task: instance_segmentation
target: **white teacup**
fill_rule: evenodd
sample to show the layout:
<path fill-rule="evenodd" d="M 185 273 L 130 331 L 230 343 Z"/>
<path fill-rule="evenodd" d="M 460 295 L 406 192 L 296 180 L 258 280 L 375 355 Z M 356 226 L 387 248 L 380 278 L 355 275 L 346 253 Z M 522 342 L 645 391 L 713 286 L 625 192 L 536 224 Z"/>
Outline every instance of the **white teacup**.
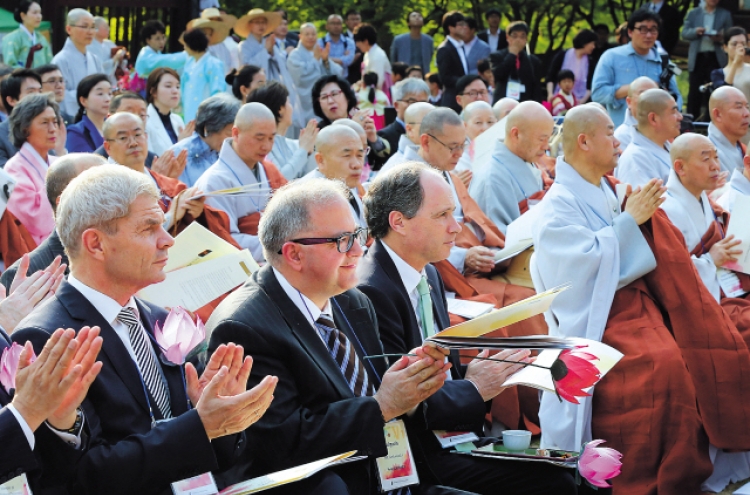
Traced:
<path fill-rule="evenodd" d="M 530 447 L 531 437 L 531 432 L 527 430 L 506 430 L 502 432 L 503 439 L 503 443 L 507 450 L 512 451 L 524 451 Z"/>

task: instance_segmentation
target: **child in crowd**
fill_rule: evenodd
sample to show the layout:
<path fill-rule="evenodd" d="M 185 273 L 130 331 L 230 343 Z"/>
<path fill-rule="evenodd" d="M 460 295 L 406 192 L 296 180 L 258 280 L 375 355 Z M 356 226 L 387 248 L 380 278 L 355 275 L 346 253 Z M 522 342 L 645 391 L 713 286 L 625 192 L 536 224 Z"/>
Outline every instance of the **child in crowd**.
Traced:
<path fill-rule="evenodd" d="M 552 108 L 551 112 L 553 116 L 560 116 L 565 115 L 566 112 L 578 104 L 578 101 L 572 92 L 575 81 L 575 76 L 571 70 L 563 69 L 558 73 L 557 82 L 559 87 L 558 91 L 553 97 L 551 101 Z"/>
<path fill-rule="evenodd" d="M 364 110 L 368 110 L 372 109 L 372 113 L 371 117 L 377 130 L 382 129 L 385 125 L 384 108 L 390 105 L 387 95 L 382 91 L 377 89 L 378 77 L 375 72 L 368 72 L 363 75 L 361 88 L 356 94 L 359 109 Z"/>
<path fill-rule="evenodd" d="M 441 101 L 442 97 L 442 84 L 438 72 L 430 72 L 425 77 L 425 81 L 428 85 L 430 89 L 430 93 L 428 97 L 428 102 L 434 105 L 439 105 Z"/>

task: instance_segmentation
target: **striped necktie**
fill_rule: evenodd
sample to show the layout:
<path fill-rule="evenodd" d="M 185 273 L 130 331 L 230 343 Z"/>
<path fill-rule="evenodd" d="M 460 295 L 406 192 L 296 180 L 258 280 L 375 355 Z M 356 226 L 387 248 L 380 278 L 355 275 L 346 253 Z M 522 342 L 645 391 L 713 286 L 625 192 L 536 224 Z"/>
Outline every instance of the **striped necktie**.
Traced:
<path fill-rule="evenodd" d="M 370 382 L 366 371 L 347 337 L 337 329 L 332 319 L 328 315 L 322 314 L 316 321 L 316 326 L 331 355 L 339 367 L 346 381 L 353 393 L 356 397 L 369 396 L 374 395 L 374 387 Z"/>
<path fill-rule="evenodd" d="M 158 369 L 158 365 L 149 347 L 150 345 L 146 336 L 146 332 L 134 310 L 126 306 L 119 313 L 117 319 L 126 325 L 129 331 L 129 337 L 143 381 L 154 400 L 164 419 L 172 418 L 169 393 Z"/>

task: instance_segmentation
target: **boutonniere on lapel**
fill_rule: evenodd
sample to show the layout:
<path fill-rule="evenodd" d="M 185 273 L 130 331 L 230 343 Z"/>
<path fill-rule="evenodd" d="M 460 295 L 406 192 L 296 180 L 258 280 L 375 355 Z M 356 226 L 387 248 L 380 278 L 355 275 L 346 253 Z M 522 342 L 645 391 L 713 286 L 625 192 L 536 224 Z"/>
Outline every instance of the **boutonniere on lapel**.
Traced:
<path fill-rule="evenodd" d="M 24 347 L 14 342 L 12 346 L 8 347 L 4 350 L 0 359 L 0 384 L 9 395 L 13 395 L 13 392 L 16 386 L 16 377 L 20 356 Z M 36 355 L 32 354 L 30 365 L 36 360 Z"/>
<path fill-rule="evenodd" d="M 158 321 L 154 329 L 154 337 L 162 352 L 161 360 L 167 364 L 180 366 L 184 364 L 188 355 L 198 346 L 204 342 L 206 337 L 204 324 L 198 316 L 197 323 L 193 321 L 189 313 L 181 307 L 176 307 L 171 309 L 169 314 L 160 328 Z"/>

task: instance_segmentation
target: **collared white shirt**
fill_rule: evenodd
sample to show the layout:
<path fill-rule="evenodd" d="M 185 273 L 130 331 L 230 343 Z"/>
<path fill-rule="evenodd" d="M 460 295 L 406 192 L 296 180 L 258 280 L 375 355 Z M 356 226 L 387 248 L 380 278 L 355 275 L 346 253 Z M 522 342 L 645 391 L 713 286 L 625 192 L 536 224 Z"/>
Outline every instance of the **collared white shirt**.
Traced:
<path fill-rule="evenodd" d="M 417 321 L 421 330 L 422 324 L 419 308 L 419 295 L 417 287 L 420 282 L 422 277 L 427 277 L 425 269 L 420 272 L 416 270 L 405 261 L 383 241 L 382 244 L 393 261 L 395 265 L 405 289 L 409 295 L 412 306 L 415 312 Z M 432 334 L 440 331 L 437 325 L 437 318 L 433 316 L 434 328 Z"/>
<path fill-rule="evenodd" d="M 497 49 L 499 42 L 499 37 L 500 31 L 498 28 L 498 33 L 493 35 L 488 29 L 488 43 L 492 51 L 497 51 Z"/>
<path fill-rule="evenodd" d="M 465 45 L 463 41 L 456 40 L 450 36 L 447 36 L 446 39 L 453 44 L 457 51 L 460 57 L 463 67 L 465 74 L 469 74 L 468 63 L 466 57 L 466 53 L 468 50 L 465 51 Z"/>
<path fill-rule="evenodd" d="M 323 339 L 316 325 L 317 319 L 323 314 L 333 322 L 332 306 L 330 299 L 327 300 L 323 310 L 322 310 L 306 296 L 297 289 L 293 287 L 285 277 L 277 269 L 272 267 L 273 272 L 282 288 L 287 295 L 315 330 L 316 335 Z"/>
<path fill-rule="evenodd" d="M 123 308 L 119 303 L 110 297 L 80 282 L 72 273 L 68 275 L 68 283 L 81 293 L 111 326 L 122 342 L 129 355 L 137 366 L 137 358 L 131 344 L 128 326 L 118 319 L 118 315 Z M 124 307 L 133 309 L 136 317 L 140 320 L 140 313 L 133 297 L 131 297 Z M 157 364 L 161 363 L 154 351 L 153 346 L 149 345 L 148 348 Z M 168 385 L 159 364 L 157 368 L 168 391 Z M 141 326 L 146 342 L 151 339 L 143 325 Z"/>

